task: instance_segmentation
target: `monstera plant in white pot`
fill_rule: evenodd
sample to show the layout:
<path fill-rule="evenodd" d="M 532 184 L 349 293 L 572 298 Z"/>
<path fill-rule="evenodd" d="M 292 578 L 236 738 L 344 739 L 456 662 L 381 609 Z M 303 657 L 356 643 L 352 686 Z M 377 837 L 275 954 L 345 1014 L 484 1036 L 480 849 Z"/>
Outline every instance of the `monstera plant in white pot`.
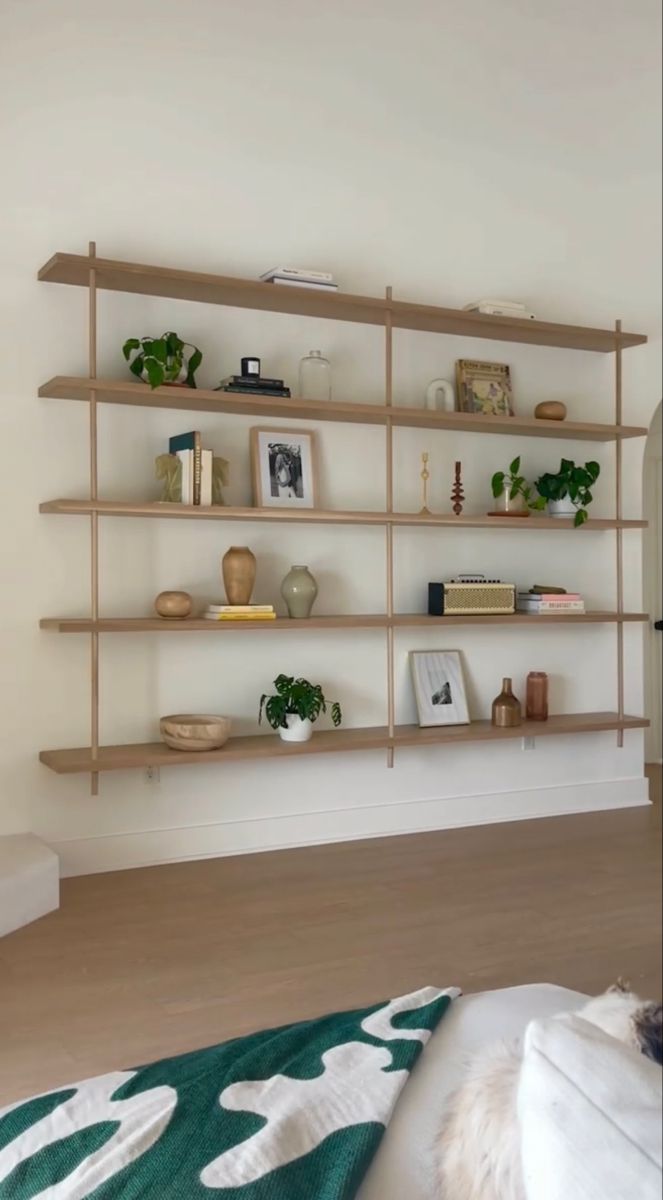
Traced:
<path fill-rule="evenodd" d="M 313 725 L 320 715 L 326 712 L 329 703 L 332 722 L 337 727 L 341 724 L 342 716 L 339 702 L 327 702 L 320 685 L 315 685 L 302 678 L 297 679 L 281 674 L 274 681 L 275 695 L 261 695 L 259 711 L 259 724 L 262 720 L 263 713 L 269 725 L 278 732 L 283 741 L 300 742 L 308 741 L 312 735 Z"/>

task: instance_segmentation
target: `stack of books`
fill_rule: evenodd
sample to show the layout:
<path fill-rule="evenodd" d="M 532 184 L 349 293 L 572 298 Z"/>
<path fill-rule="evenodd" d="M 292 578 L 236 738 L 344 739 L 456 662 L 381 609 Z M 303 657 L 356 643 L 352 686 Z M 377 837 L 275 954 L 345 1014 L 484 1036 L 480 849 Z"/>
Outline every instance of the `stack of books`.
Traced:
<path fill-rule="evenodd" d="M 482 299 L 464 306 L 463 311 L 474 312 L 489 315 L 512 317 L 531 320 L 535 319 L 535 314 L 526 308 L 525 304 L 518 302 L 503 300 Z"/>
<path fill-rule="evenodd" d="M 585 608 L 584 598 L 578 593 L 546 593 L 522 592 L 518 594 L 517 610 L 533 615 L 570 614 L 585 613 Z"/>
<path fill-rule="evenodd" d="M 279 266 L 269 270 L 260 277 L 262 281 L 285 286 L 303 287 L 329 291 L 337 291 L 339 286 L 335 283 L 331 273 L 317 270 Z"/>
<path fill-rule="evenodd" d="M 216 390 L 240 394 L 255 395 L 262 395 L 276 397 L 291 397 L 291 392 L 282 379 L 268 378 L 255 375 L 232 375 L 223 379 Z"/>
<path fill-rule="evenodd" d="M 182 464 L 182 481 L 181 502 L 185 504 L 212 506 L 212 485 L 213 451 L 202 448 L 200 431 L 193 431 L 169 439 L 169 453 L 178 457 Z"/>
<path fill-rule="evenodd" d="M 256 604 L 242 605 L 234 605 L 210 604 L 203 615 L 205 619 L 220 621 L 258 621 L 273 620 L 277 617 L 272 605 L 260 605 Z"/>

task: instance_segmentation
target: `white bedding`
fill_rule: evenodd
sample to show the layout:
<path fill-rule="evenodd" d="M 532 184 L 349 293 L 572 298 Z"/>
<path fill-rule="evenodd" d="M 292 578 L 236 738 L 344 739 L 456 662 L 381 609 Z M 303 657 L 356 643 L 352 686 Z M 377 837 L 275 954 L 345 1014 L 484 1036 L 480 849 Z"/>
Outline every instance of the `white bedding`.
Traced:
<path fill-rule="evenodd" d="M 548 984 L 536 984 L 464 996 L 454 1001 L 448 1014 L 428 1044 L 401 1097 L 380 1148 L 357 1196 L 357 1200 L 442 1200 L 434 1185 L 433 1146 L 442 1123 L 448 1098 L 460 1081 L 467 1058 L 486 1044 L 500 1038 L 509 1039 L 522 1036 L 529 1021 L 578 1009 L 588 998 L 582 994 Z"/>

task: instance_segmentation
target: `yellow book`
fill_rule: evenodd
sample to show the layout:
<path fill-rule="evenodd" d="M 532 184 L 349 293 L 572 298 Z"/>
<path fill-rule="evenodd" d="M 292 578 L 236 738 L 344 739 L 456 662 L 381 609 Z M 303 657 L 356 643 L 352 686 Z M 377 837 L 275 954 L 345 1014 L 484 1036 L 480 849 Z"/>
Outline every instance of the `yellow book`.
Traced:
<path fill-rule="evenodd" d="M 269 613 L 243 613 L 239 614 L 221 613 L 205 613 L 206 619 L 214 620 L 224 622 L 268 621 L 276 619 L 276 614 L 273 612 Z"/>

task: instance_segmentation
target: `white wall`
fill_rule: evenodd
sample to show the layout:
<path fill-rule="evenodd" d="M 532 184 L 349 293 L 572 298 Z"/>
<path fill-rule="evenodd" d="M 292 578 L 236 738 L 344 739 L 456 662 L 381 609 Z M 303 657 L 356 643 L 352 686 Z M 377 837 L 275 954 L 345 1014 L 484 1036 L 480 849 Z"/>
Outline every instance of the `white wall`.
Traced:
<path fill-rule="evenodd" d="M 94 237 L 101 255 L 254 276 L 278 260 L 332 269 L 347 290 L 378 293 L 391 283 L 397 296 L 460 305 L 483 294 L 525 298 L 541 317 L 609 326 L 617 315 L 654 343 L 625 355 L 626 421 L 647 423 L 659 399 L 658 0 L 559 0 L 554 6 L 525 0 L 362 0 L 188 0 L 113 0 L 3 0 L 1 301 L 5 346 L 0 379 L 3 459 L 0 832 L 34 830 L 61 852 L 65 871 L 77 872 L 181 857 L 643 801 L 642 736 L 632 732 L 618 751 L 613 735 L 542 740 L 533 754 L 514 744 L 401 753 L 392 772 L 378 753 L 273 765 L 179 768 L 151 786 L 135 773 L 103 778 L 101 798 L 90 799 L 87 778 L 54 776 L 36 762 L 39 749 L 88 742 L 88 650 L 86 639 L 39 633 L 38 617 L 87 611 L 88 538 L 86 521 L 37 515 L 40 499 L 86 495 L 86 406 L 36 399 L 38 385 L 54 373 L 83 373 L 86 365 L 85 293 L 35 282 L 37 268 L 56 250 L 83 252 Z M 254 730 L 258 695 L 280 669 L 306 673 L 343 701 L 348 725 L 384 722 L 384 634 L 103 638 L 102 714 L 105 743 L 153 737 L 160 712 L 193 709 L 233 713 L 238 732 Z M 103 613 L 146 614 L 158 589 L 184 586 L 202 600 L 219 595 L 218 560 L 231 541 L 247 540 L 259 558 L 258 599 L 271 601 L 290 562 L 308 561 L 321 583 L 318 611 L 379 611 L 383 600 L 384 532 L 369 529 L 226 527 L 221 523 L 103 521 Z M 246 353 L 259 353 L 268 372 L 296 378 L 296 361 L 313 346 L 331 355 L 337 398 L 379 400 L 384 360 L 379 330 L 103 293 L 100 373 L 123 375 L 119 348 L 125 336 L 176 328 L 206 352 L 200 380 L 212 384 Z M 406 650 L 436 644 L 464 652 L 473 716 L 486 716 L 503 674 L 513 674 L 519 691 L 530 667 L 551 672 L 553 709 L 614 708 L 615 628 L 538 632 L 457 629 L 450 636 L 400 632 L 397 644 L 398 720 L 415 719 L 406 670 Z M 423 608 L 427 579 L 475 568 L 527 583 L 543 575 L 582 589 L 593 606 L 609 605 L 614 596 L 614 535 L 413 531 L 397 533 L 398 608 Z M 564 397 L 572 416 L 611 420 L 612 362 L 600 356 L 397 333 L 397 402 L 419 405 L 428 379 L 450 373 L 458 355 L 495 357 L 512 363 L 518 411 L 528 413 L 541 398 Z M 447 508 L 453 458 L 463 459 L 468 511 L 486 511 L 489 474 L 520 450 L 531 473 L 554 464 L 562 443 L 458 437 L 406 430 L 397 434 L 397 505 L 416 508 L 420 451 L 432 453 L 432 508 Z M 192 426 L 190 417 L 109 408 L 102 412 L 102 496 L 153 496 L 152 461 L 169 434 Z M 320 428 L 323 503 L 332 507 L 383 507 L 382 434 L 371 428 Z M 248 502 L 247 419 L 195 416 L 209 444 L 232 460 L 231 503 Z M 626 629 L 628 707 L 642 707 L 642 629 Z M 642 444 L 625 448 L 627 516 L 640 513 Z M 625 535 L 629 606 L 641 605 L 640 534 Z M 604 467 L 594 512 L 609 516 L 612 450 L 596 448 Z"/>

